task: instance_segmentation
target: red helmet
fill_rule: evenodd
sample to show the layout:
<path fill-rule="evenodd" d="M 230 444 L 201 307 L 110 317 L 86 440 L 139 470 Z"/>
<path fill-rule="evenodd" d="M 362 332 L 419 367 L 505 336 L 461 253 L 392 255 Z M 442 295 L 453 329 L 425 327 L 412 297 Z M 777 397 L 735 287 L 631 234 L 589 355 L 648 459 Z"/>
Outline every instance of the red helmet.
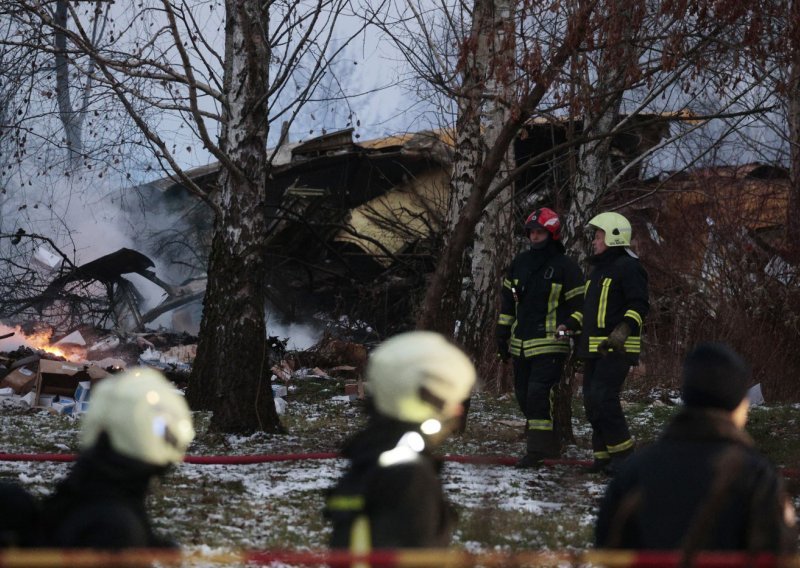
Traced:
<path fill-rule="evenodd" d="M 524 225 L 526 232 L 535 229 L 544 229 L 550 233 L 554 241 L 560 240 L 560 233 L 561 223 L 558 214 L 551 209 L 544 207 L 532 212 L 527 218 Z"/>

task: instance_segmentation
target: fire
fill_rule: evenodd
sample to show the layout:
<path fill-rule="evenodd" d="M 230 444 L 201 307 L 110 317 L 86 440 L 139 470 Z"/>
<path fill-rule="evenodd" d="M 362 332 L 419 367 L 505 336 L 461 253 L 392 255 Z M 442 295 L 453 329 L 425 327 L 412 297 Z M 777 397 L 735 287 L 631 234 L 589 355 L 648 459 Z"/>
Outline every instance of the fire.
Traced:
<path fill-rule="evenodd" d="M 66 357 L 65 353 L 61 348 L 49 345 L 52 335 L 52 330 L 47 330 L 28 335 L 23 335 L 24 342 L 30 347 L 62 357 Z"/>
<path fill-rule="evenodd" d="M 83 361 L 85 358 L 85 349 L 77 345 L 52 345 L 51 340 L 53 333 L 53 329 L 46 329 L 30 334 L 25 334 L 18 325 L 14 329 L 8 327 L 9 331 L 14 331 L 15 334 L 12 340 L 17 344 L 26 346 L 36 350 L 43 351 L 66 359 L 73 362 Z M 5 344 L 0 344 L 0 348 L 8 349 Z"/>

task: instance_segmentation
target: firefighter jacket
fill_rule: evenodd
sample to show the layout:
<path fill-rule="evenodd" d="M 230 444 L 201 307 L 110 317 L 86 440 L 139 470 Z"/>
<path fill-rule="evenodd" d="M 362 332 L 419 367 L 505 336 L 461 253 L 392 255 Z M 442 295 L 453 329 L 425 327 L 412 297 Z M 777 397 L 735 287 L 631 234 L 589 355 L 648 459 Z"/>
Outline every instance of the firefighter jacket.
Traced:
<path fill-rule="evenodd" d="M 691 553 L 698 550 L 741 550 L 780 553 L 794 552 L 797 546 L 794 511 L 785 493 L 782 480 L 770 462 L 756 451 L 750 437 L 733 423 L 729 413 L 720 410 L 694 408 L 685 410 L 674 419 L 657 442 L 633 454 L 611 481 L 600 506 L 596 528 L 596 546 L 602 548 L 677 550 L 686 545 Z"/>
<path fill-rule="evenodd" d="M 43 503 L 42 512 L 43 537 L 47 546 L 59 548 L 84 548 L 107 549 L 177 547 L 176 543 L 154 532 L 145 505 L 151 479 L 162 474 L 169 468 L 162 466 L 156 466 L 123 456 L 112 449 L 106 435 L 102 435 L 93 447 L 83 452 L 66 478 L 57 485 L 55 493 Z"/>
<path fill-rule="evenodd" d="M 513 260 L 503 282 L 500 311 L 496 328 L 496 337 L 500 345 L 508 344 L 508 352 L 515 357 L 529 358 L 540 355 L 565 354 L 569 353 L 569 342 L 557 341 L 555 337 L 556 327 L 573 313 L 580 310 L 583 291 L 583 275 L 575 262 L 564 254 L 563 244 L 551 241 L 543 250 L 530 249 L 517 255 Z"/>
<path fill-rule="evenodd" d="M 629 325 L 631 332 L 625 343 L 627 358 L 631 364 L 636 364 L 641 350 L 641 335 L 643 322 L 649 309 L 648 280 L 646 272 L 637 259 L 630 255 L 621 247 L 612 247 L 603 253 L 591 258 L 592 269 L 585 284 L 582 308 L 571 314 L 566 324 L 572 330 L 581 332 L 577 342 L 577 355 L 582 358 L 599 358 L 598 347 L 620 323 L 625 322 Z"/>
<path fill-rule="evenodd" d="M 440 462 L 435 460 L 425 451 L 417 452 L 407 445 L 408 436 L 420 437 L 418 425 L 399 421 L 376 415 L 364 430 L 354 436 L 345 446 L 342 454 L 352 461 L 343 478 L 328 493 L 325 515 L 334 524 L 330 547 L 365 554 L 375 549 L 390 548 L 445 547 L 449 545 L 455 518 L 454 512 L 444 498 L 439 477 Z"/>

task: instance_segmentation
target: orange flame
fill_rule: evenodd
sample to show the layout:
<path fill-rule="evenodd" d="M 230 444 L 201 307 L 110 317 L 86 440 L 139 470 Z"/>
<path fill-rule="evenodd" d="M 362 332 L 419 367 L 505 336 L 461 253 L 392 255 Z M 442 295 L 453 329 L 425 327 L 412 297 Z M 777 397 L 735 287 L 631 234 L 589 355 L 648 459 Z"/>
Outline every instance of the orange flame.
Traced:
<path fill-rule="evenodd" d="M 85 349 L 75 345 L 51 345 L 52 330 L 48 329 L 27 335 L 20 331 L 24 344 L 28 346 L 66 359 L 73 362 L 82 361 L 85 357 Z"/>

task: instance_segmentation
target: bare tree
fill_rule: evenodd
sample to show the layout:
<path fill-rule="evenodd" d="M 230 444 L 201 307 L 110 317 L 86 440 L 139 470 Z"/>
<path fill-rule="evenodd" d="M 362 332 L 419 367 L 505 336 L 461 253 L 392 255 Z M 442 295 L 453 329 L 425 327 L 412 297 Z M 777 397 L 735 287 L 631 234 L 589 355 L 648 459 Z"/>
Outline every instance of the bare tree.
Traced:
<path fill-rule="evenodd" d="M 800 36 L 800 1 L 792 0 L 790 4 L 788 32 L 786 36 L 789 50 L 788 64 L 789 68 L 789 78 L 787 86 L 788 114 L 790 161 L 791 178 L 789 204 L 787 210 L 787 242 L 792 249 L 792 253 L 795 260 L 800 259 Z"/>
<path fill-rule="evenodd" d="M 63 39 L 63 45 L 37 41 L 25 47 L 64 57 L 77 71 L 93 81 L 94 89 L 114 98 L 124 108 L 160 164 L 214 211 L 214 228 L 198 350 L 188 396 L 194 407 L 213 410 L 212 426 L 225 431 L 247 432 L 280 428 L 271 395 L 265 323 L 265 217 L 267 208 L 281 197 L 268 195 L 266 189 L 273 157 L 267 153 L 267 138 L 274 121 L 291 121 L 310 98 L 338 52 L 347 44 L 347 39 L 332 42 L 340 21 L 352 9 L 349 0 L 262 2 L 255 0 L 229 0 L 193 6 L 185 2 L 164 0 L 136 3 L 113 17 L 114 24 L 99 38 L 90 31 L 95 14 L 80 14 L 75 4 L 66 4 L 69 24 L 50 9 L 54 3 L 19 1 L 18 27 L 37 27 Z M 183 144 L 200 145 L 221 164 L 220 176 L 213 187 L 200 187 L 179 165 L 181 142 L 167 139 L 162 133 L 164 116 L 171 116 L 175 128 L 188 133 Z M 212 38 L 221 30 L 224 47 L 219 51 Z"/>

